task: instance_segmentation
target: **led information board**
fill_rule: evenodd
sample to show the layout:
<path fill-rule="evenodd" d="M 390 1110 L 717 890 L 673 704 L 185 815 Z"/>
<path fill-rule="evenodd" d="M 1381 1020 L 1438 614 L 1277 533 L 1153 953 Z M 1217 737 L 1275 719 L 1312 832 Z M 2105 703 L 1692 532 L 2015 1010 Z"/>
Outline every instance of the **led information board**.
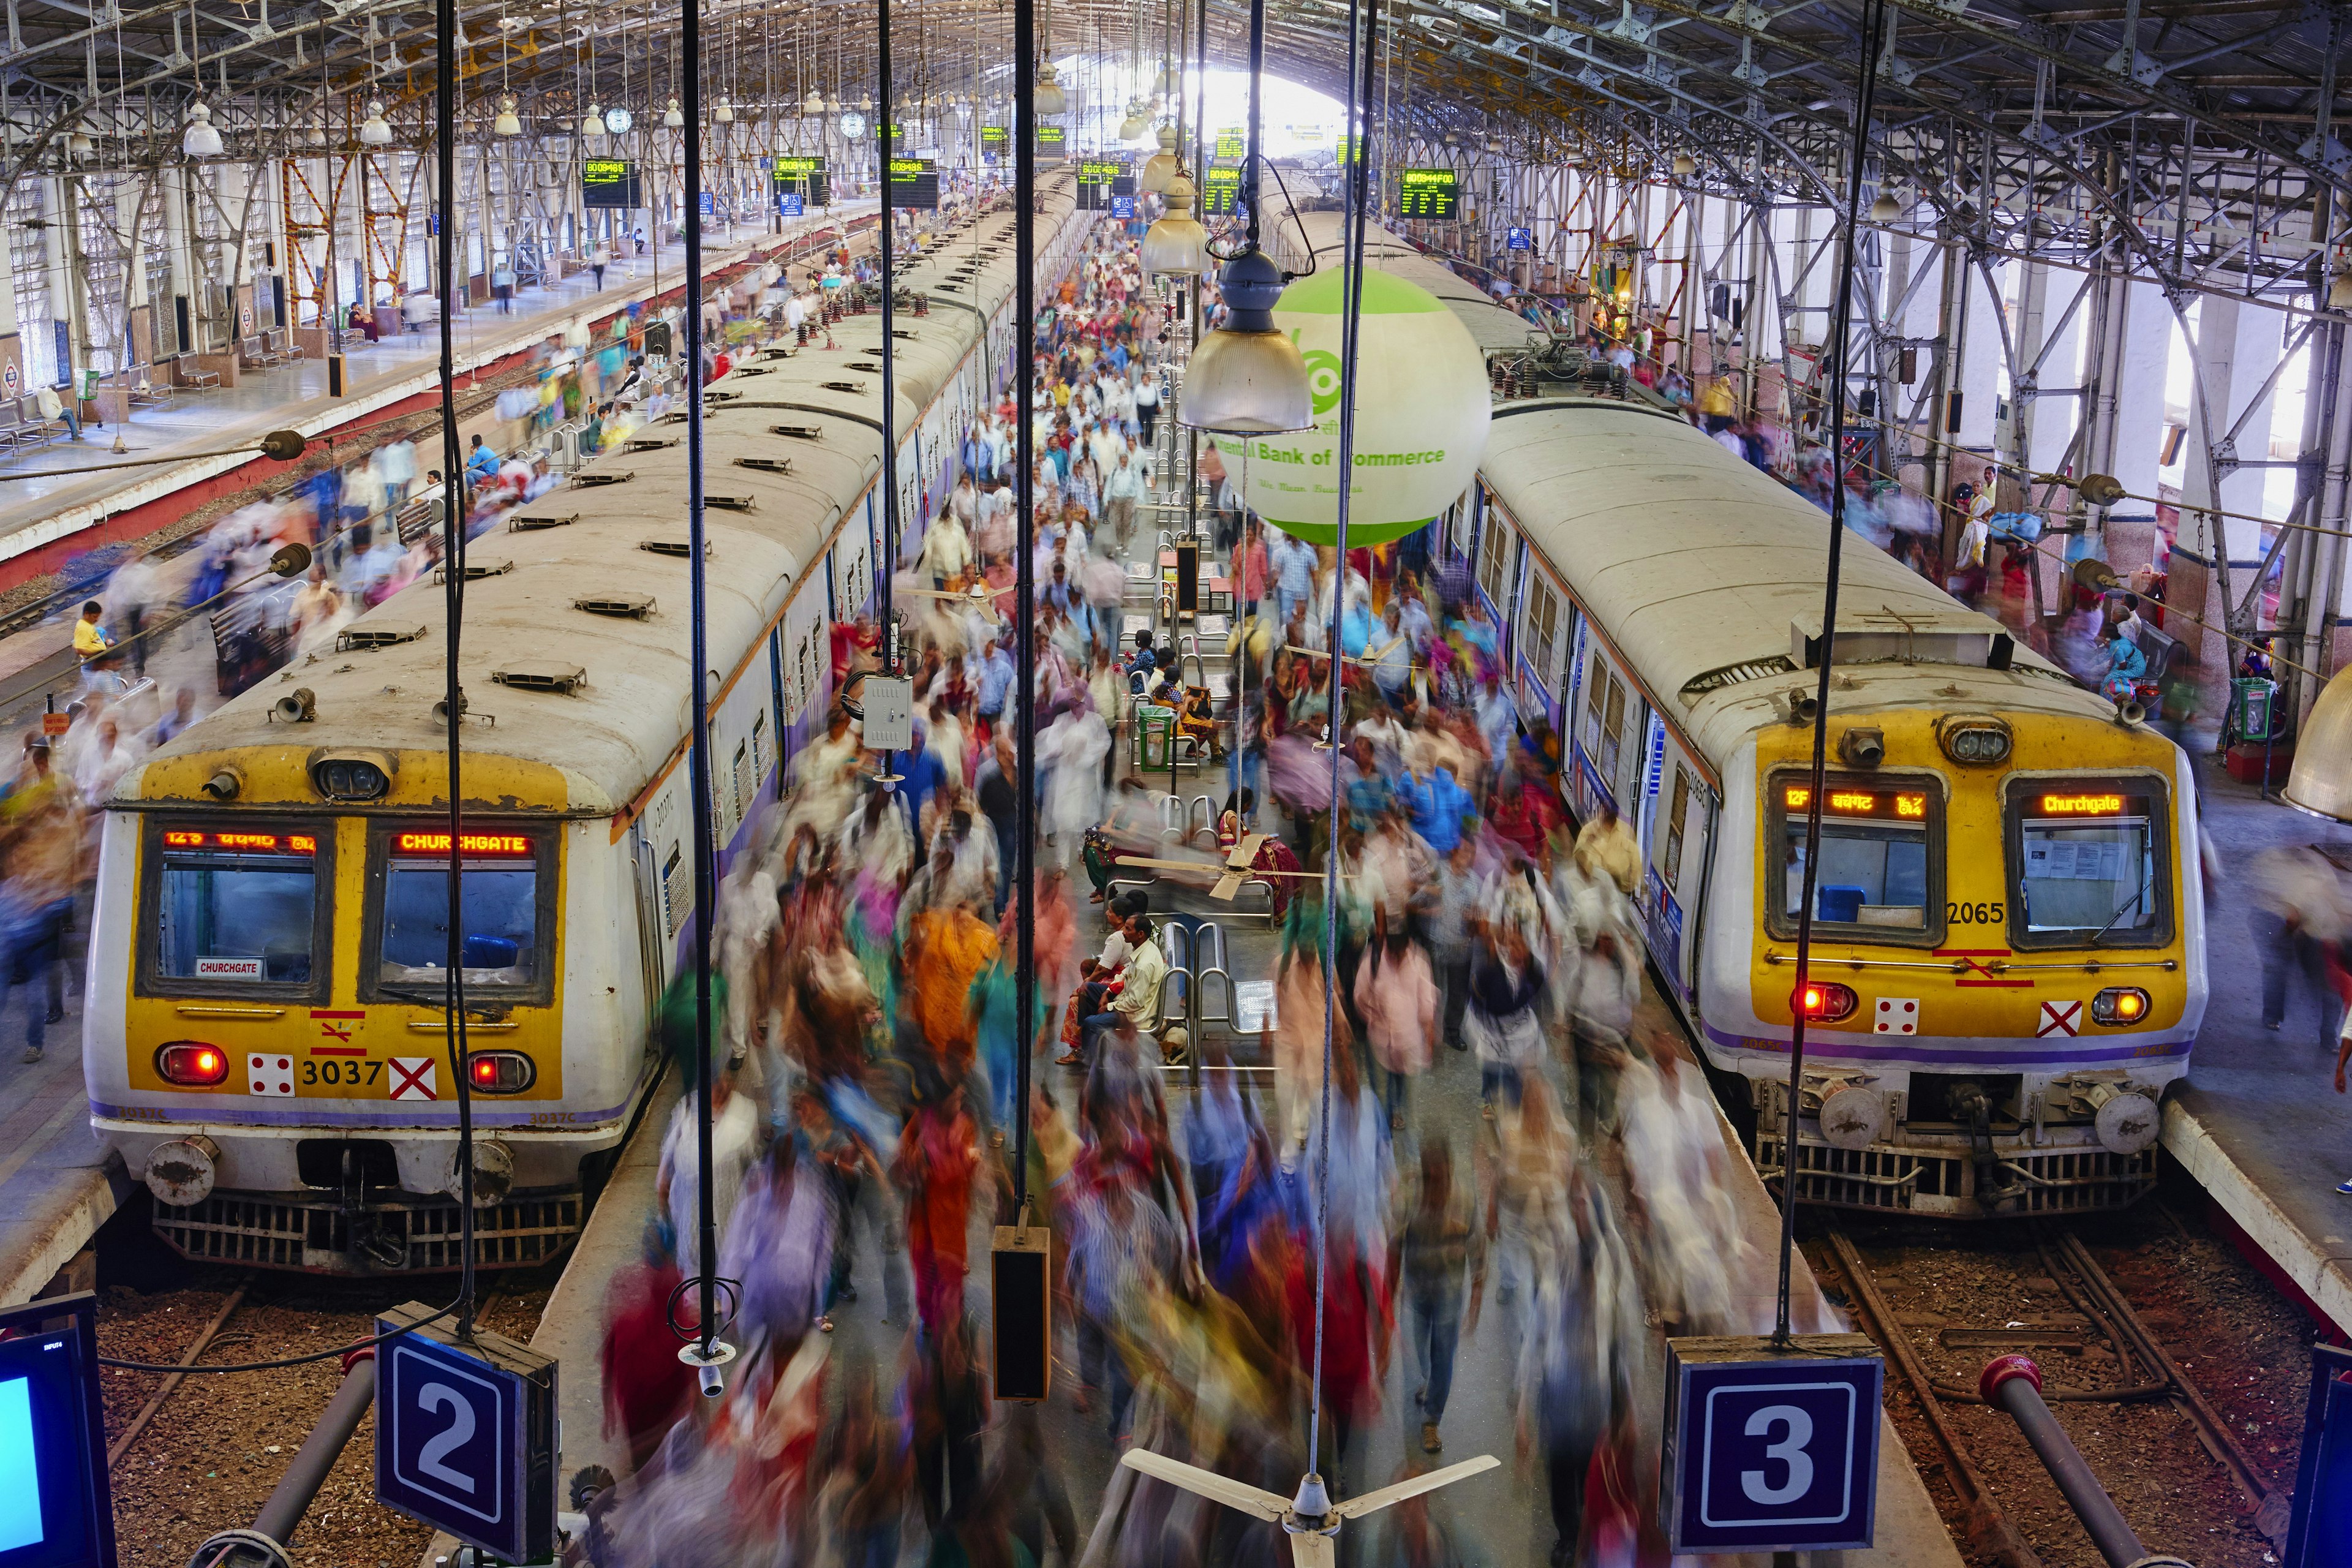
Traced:
<path fill-rule="evenodd" d="M 1007 140 L 1007 128 L 1000 125 L 982 125 L 980 129 L 980 140 L 983 146 L 989 148 L 1001 147 Z"/>
<path fill-rule="evenodd" d="M 1450 169 L 1407 168 L 1400 171 L 1399 216 L 1414 219 L 1450 220 L 1458 216 L 1459 185 L 1457 174 Z"/>
<path fill-rule="evenodd" d="M 939 183 L 935 162 L 925 159 L 892 156 L 888 161 L 890 202 L 894 207 L 920 210 L 936 210 L 939 205 Z"/>
<path fill-rule="evenodd" d="M 795 155 L 776 157 L 772 174 L 775 195 L 795 194 L 802 197 L 805 206 L 829 205 L 829 187 L 825 159 L 822 156 Z"/>
<path fill-rule="evenodd" d="M 1036 128 L 1035 142 L 1036 152 L 1041 160 L 1054 161 L 1065 158 L 1067 149 L 1066 132 L 1064 127 L 1042 123 Z"/>
<path fill-rule="evenodd" d="M 1212 166 L 1206 172 L 1200 192 L 1200 213 L 1203 216 L 1225 216 L 1234 214 L 1239 205 L 1240 171 L 1236 168 L 1222 168 Z"/>
<path fill-rule="evenodd" d="M 583 165 L 583 205 L 589 208 L 628 209 L 643 206 L 638 172 L 634 162 L 615 159 L 586 159 Z"/>
<path fill-rule="evenodd" d="M 1213 156 L 1220 159 L 1237 160 L 1246 155 L 1246 132 L 1244 128 L 1231 128 L 1219 131 L 1215 136 Z"/>
<path fill-rule="evenodd" d="M 1123 174 L 1123 166 L 1119 162 L 1111 160 L 1083 159 L 1078 165 L 1077 208 L 1083 211 L 1107 211 L 1110 205 L 1109 200 Z"/>

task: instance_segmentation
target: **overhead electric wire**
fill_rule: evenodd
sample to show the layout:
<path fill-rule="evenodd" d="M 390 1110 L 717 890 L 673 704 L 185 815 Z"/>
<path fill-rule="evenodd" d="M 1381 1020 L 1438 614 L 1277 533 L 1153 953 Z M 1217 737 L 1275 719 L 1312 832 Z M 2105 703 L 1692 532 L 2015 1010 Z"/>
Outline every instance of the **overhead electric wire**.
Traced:
<path fill-rule="evenodd" d="M 1784 1138 L 1782 1213 L 1774 1345 L 1785 1348 L 1791 1341 L 1791 1288 L 1801 1134 L 1800 1119 L 1808 987 L 1818 880 L 1832 679 L 1845 523 L 1846 487 L 1841 482 L 1832 484 L 1822 622 L 1805 827 L 1805 858 L 1796 951 L 1795 987 L 1791 996 L 1791 1037 Z M 1846 378 L 1850 368 L 1852 305 L 1869 127 L 1885 33 L 1887 0 L 1866 0 L 1864 35 L 1849 154 L 1843 234 L 1828 345 L 1832 354 L 1830 447 L 1833 463 L 1843 452 Z"/>
<path fill-rule="evenodd" d="M 364 1340 L 296 1356 L 241 1363 L 184 1365 L 177 1363 L 155 1363 L 104 1357 L 97 1358 L 99 1365 L 112 1369 L 160 1373 L 210 1374 L 284 1369 L 354 1354 L 411 1333 L 425 1324 L 445 1319 L 466 1309 L 469 1303 L 464 1297 L 413 1322 Z M 471 1337 L 468 1328 L 463 1337 Z"/>

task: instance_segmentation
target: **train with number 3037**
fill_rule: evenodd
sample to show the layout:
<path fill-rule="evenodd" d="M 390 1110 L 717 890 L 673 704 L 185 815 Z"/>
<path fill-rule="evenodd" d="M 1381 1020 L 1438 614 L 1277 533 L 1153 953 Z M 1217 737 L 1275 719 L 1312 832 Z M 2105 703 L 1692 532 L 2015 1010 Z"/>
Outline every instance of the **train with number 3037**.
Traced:
<path fill-rule="evenodd" d="M 1443 522 L 1437 551 L 1465 564 L 1504 629 L 1507 675 L 1525 721 L 1547 721 L 1561 738 L 1565 804 L 1580 820 L 1612 805 L 1638 836 L 1643 868 L 1635 897 L 1651 966 L 1768 1178 L 1781 1171 L 1792 1135 L 1801 1197 L 1823 1204 L 1961 1217 L 2117 1208 L 2153 1188 L 2162 1090 L 2185 1072 L 2208 995 L 2195 781 L 2179 748 L 1857 535 L 1844 541 L 1839 625 L 1822 635 L 1828 526 L 1824 513 L 1664 410 L 1615 396 L 1549 395 L 1528 370 L 1529 324 L 1435 260 L 1387 239 L 1374 262 L 1439 296 L 1512 383 L 1496 405 L 1477 484 Z M 1810 985 L 1798 995 L 1794 963 L 1815 724 L 1829 728 Z M 1340 252 L 1337 216 L 1306 216 L 1304 241 L 1328 264 Z M 1804 1079 L 1789 1090 L 1792 1026 L 1807 1008 Z M 1812 711 L 1822 660 L 1832 665 L 1827 712 Z"/>
<path fill-rule="evenodd" d="M 460 1200 L 475 1205 L 480 1265 L 533 1265 L 566 1248 L 657 1078 L 659 1000 L 689 949 L 691 888 L 686 416 L 672 411 L 468 545 L 462 627 L 465 968 L 477 1148 L 474 1190 L 461 1194 L 443 1010 L 449 857 L 442 587 L 421 580 L 352 622 L 335 644 L 231 700 L 147 759 L 106 803 L 87 981 L 84 1062 L 94 1130 L 151 1188 L 157 1233 L 184 1256 L 272 1268 L 371 1275 L 457 1267 Z M 709 391 L 705 439 L 712 803 L 723 853 L 749 835 L 797 744 L 822 730 L 832 685 L 828 626 L 868 605 L 877 561 L 897 559 L 946 486 L 966 422 L 998 393 L 1016 361 L 1014 236 L 1008 213 L 945 229 L 903 270 L 895 366 L 902 539 L 884 539 L 879 312 L 846 316 L 825 345 L 754 354 Z M 1059 278 L 1089 229 L 1065 174 L 1042 181 L 1035 254 L 1041 279 Z"/>

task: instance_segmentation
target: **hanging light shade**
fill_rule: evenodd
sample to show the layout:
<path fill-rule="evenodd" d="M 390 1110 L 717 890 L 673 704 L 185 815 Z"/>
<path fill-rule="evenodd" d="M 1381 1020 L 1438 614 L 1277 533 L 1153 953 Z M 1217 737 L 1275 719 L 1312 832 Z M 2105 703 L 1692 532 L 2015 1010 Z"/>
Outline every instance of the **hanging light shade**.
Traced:
<path fill-rule="evenodd" d="M 813 89 L 802 102 L 801 110 L 803 115 L 814 116 L 824 111 L 824 102 L 822 94 Z"/>
<path fill-rule="evenodd" d="M 364 118 L 358 130 L 358 139 L 362 145 L 381 146 L 389 144 L 393 139 L 392 130 L 384 117 L 383 107 L 380 101 L 371 100 L 366 106 Z M 602 128 L 599 123 L 596 133 L 601 133 Z"/>
<path fill-rule="evenodd" d="M 592 103 L 585 118 L 582 122 L 580 129 L 583 135 L 601 137 L 606 134 L 606 125 L 599 105 Z"/>
<path fill-rule="evenodd" d="M 1875 224 L 1887 225 L 1900 222 L 1905 215 L 1905 205 L 1891 193 L 1883 193 L 1873 202 L 1870 211 L 1870 221 Z"/>
<path fill-rule="evenodd" d="M 2352 271 L 2338 270 L 2332 275 L 2327 289 L 2326 301 L 2328 309 L 2340 310 L 2352 310 Z"/>
<path fill-rule="evenodd" d="M 1314 402 L 1307 368 L 1297 345 L 1277 326 L 1273 312 L 1285 289 L 1280 268 L 1261 251 L 1252 247 L 1226 261 L 1217 284 L 1230 312 L 1228 324 L 1210 332 L 1194 351 L 1181 383 L 1178 419 L 1184 426 L 1218 432 L 1251 435 L 1307 429 L 1314 421 Z"/>
<path fill-rule="evenodd" d="M 1207 234 L 1202 225 L 1191 215 L 1196 194 L 1193 183 L 1180 170 L 1162 190 L 1168 212 L 1149 227 L 1141 246 L 1141 261 L 1148 273 L 1173 277 L 1197 277 L 1208 271 Z"/>
<path fill-rule="evenodd" d="M 211 124 L 211 110 L 201 100 L 191 105 L 188 122 L 184 134 L 183 151 L 189 158 L 207 158 L 220 156 L 225 149 L 219 131 Z"/>
<path fill-rule="evenodd" d="M 1130 100 L 1128 105 L 1127 113 L 1118 129 L 1118 136 L 1120 141 L 1132 141 L 1143 135 L 1150 128 L 1150 121 L 1143 104 L 1139 100 Z"/>
<path fill-rule="evenodd" d="M 1055 69 L 1050 61 L 1040 66 L 1034 90 L 1034 112 L 1041 117 L 1059 116 L 1066 110 L 1066 94 L 1056 79 Z"/>
<path fill-rule="evenodd" d="M 1350 546 L 1394 540 L 1422 526 L 1460 497 L 1483 458 L 1492 405 L 1483 353 L 1460 319 L 1426 290 L 1388 273 L 1368 268 L 1364 276 L 1353 405 L 1355 418 L 1349 535 Z M 1334 268 L 1290 283 L 1272 314 L 1276 328 L 1299 350 L 1308 377 L 1314 426 L 1284 442 L 1257 447 L 1244 475 L 1249 505 L 1292 536 L 1318 544 L 1336 544 L 1339 495 L 1335 479 L 1348 272 Z"/>
<path fill-rule="evenodd" d="M 1696 174 L 1697 169 L 1696 162 L 1689 153 L 1678 153 L 1674 157 L 1672 161 L 1673 173 L 1676 178 L 1686 178 Z"/>
<path fill-rule="evenodd" d="M 713 119 L 716 123 L 726 124 L 734 122 L 736 116 L 729 97 L 723 94 L 713 112 Z"/>
<path fill-rule="evenodd" d="M 1181 174 L 1181 163 L 1176 153 L 1178 134 L 1172 125 L 1162 124 L 1158 131 L 1159 152 L 1147 160 L 1139 176 L 1139 188 L 1145 193 L 1165 195 Z M 1192 190 L 1188 180 L 1187 190 Z"/>
<path fill-rule="evenodd" d="M 493 133 L 503 138 L 519 135 L 522 129 L 517 111 L 518 106 L 516 99 L 510 94 L 501 96 L 498 102 L 498 111 L 493 125 Z"/>
<path fill-rule="evenodd" d="M 1176 70 L 1169 58 L 1163 55 L 1158 72 L 1151 85 L 1150 91 L 1156 95 L 1164 95 L 1176 92 L 1181 85 L 1181 73 Z"/>
<path fill-rule="evenodd" d="M 874 102 L 870 95 L 862 95 L 857 104 L 857 108 L 861 113 L 870 113 L 874 106 Z"/>
<path fill-rule="evenodd" d="M 673 97 L 669 101 L 664 114 L 662 122 L 665 128 L 675 129 L 682 128 L 685 122 L 677 98 Z"/>
<path fill-rule="evenodd" d="M 829 114 L 837 114 L 843 110 L 841 100 L 836 97 L 829 97 L 824 103 L 824 111 Z"/>

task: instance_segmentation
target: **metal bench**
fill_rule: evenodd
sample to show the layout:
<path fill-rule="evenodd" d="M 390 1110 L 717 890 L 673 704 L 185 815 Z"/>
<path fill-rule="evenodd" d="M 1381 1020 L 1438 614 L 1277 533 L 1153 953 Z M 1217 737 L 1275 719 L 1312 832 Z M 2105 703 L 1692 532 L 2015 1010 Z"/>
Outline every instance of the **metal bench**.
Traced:
<path fill-rule="evenodd" d="M 192 363 L 197 357 L 191 353 L 184 353 L 173 357 L 170 363 L 171 374 L 175 384 L 194 389 L 215 389 L 221 385 L 221 376 L 219 373 L 200 368 Z"/>
<path fill-rule="evenodd" d="M 259 334 L 239 341 L 239 355 L 247 365 L 254 368 L 273 368 L 285 363 L 283 357 L 272 350 L 267 337 Z"/>

